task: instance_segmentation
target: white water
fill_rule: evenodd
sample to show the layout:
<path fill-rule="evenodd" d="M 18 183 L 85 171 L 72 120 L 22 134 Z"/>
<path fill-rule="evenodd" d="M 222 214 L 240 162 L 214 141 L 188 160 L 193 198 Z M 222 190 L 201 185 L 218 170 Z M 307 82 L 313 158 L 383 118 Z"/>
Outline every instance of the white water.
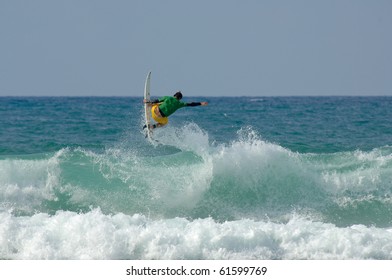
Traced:
<path fill-rule="evenodd" d="M 278 145 L 263 141 L 251 131 L 240 131 L 237 140 L 225 145 L 213 145 L 208 142 L 208 135 L 190 124 L 182 132 L 167 130 L 160 138 L 163 143 L 174 143 L 176 147 L 166 147 L 159 156 L 143 157 L 134 150 L 121 147 L 108 149 L 102 153 L 81 149 L 63 149 L 51 156 L 39 155 L 21 158 L 5 158 L 0 160 L 0 259 L 392 259 L 392 233 L 390 213 L 392 160 L 390 148 L 382 148 L 367 152 L 356 151 L 326 155 L 294 153 Z M 152 172 L 147 176 L 140 176 L 147 171 Z"/>
<path fill-rule="evenodd" d="M 292 215 L 287 223 L 259 222 L 247 219 L 222 223 L 218 223 L 209 218 L 190 221 L 183 218 L 153 220 L 141 215 L 105 215 L 97 208 L 85 214 L 61 211 L 52 216 L 42 213 L 27 217 L 15 217 L 7 213 L 0 213 L 0 257 L 4 259 L 369 259 L 392 259 L 392 229 L 381 229 L 359 225 L 343 228 L 339 228 L 331 224 L 316 222 Z"/>

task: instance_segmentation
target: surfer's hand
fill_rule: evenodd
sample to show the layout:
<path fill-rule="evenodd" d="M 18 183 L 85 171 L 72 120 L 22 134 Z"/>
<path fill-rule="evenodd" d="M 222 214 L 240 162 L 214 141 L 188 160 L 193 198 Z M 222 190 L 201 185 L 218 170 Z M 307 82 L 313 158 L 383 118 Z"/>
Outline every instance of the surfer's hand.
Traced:
<path fill-rule="evenodd" d="M 208 105 L 208 102 L 201 102 L 201 106 L 205 106 Z"/>

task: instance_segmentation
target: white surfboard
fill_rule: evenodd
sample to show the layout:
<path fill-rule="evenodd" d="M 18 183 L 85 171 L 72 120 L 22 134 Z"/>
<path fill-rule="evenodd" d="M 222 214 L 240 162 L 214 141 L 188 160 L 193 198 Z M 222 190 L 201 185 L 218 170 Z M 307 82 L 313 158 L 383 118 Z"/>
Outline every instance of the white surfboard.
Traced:
<path fill-rule="evenodd" d="M 152 137 L 152 130 L 150 129 L 149 128 L 151 121 L 151 105 L 146 103 L 144 104 L 145 114 L 145 121 L 146 129 L 145 127 L 146 135 L 151 141 Z M 150 84 L 151 72 L 149 72 L 146 78 L 144 92 L 144 99 L 147 99 L 145 100 L 150 101 Z"/>

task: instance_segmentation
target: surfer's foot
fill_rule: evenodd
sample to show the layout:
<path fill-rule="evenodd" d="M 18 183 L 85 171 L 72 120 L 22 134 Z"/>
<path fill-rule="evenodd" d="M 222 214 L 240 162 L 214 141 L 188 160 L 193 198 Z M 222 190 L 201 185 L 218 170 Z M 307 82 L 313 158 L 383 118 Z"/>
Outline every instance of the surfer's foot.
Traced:
<path fill-rule="evenodd" d="M 149 128 L 150 129 L 154 129 L 158 126 L 154 124 L 155 125 L 151 125 L 150 123 Z M 147 125 L 145 125 L 144 124 L 143 129 L 146 129 L 147 127 Z"/>

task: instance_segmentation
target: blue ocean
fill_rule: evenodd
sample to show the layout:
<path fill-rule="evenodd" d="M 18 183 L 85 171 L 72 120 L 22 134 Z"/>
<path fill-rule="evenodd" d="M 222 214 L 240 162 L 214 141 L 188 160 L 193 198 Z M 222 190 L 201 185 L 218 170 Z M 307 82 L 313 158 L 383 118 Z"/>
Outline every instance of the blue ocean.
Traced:
<path fill-rule="evenodd" d="M 316 259 L 392 259 L 392 97 L 185 97 L 183 101 L 209 101 L 209 106 L 182 108 L 172 115 L 167 126 L 154 130 L 153 141 L 146 139 L 143 130 L 143 98 L 129 97 L 0 97 L 0 259 L 149 259 L 275 259 L 279 260 Z"/>

